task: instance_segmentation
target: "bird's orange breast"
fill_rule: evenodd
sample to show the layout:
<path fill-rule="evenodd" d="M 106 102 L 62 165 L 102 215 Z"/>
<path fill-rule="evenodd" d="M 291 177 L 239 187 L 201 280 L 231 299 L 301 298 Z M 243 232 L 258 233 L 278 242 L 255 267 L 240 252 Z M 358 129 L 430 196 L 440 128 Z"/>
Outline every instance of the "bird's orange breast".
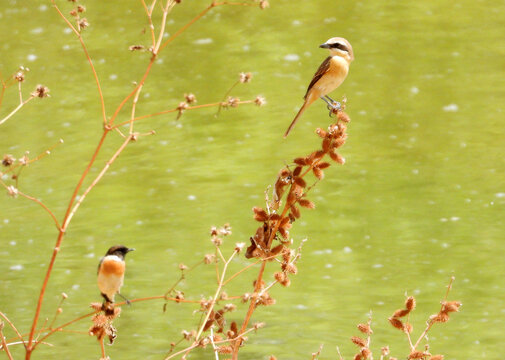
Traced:
<path fill-rule="evenodd" d="M 100 270 L 104 275 L 115 275 L 120 276 L 124 274 L 125 269 L 125 265 L 124 261 L 119 261 L 111 259 L 104 259 L 101 265 Z"/>

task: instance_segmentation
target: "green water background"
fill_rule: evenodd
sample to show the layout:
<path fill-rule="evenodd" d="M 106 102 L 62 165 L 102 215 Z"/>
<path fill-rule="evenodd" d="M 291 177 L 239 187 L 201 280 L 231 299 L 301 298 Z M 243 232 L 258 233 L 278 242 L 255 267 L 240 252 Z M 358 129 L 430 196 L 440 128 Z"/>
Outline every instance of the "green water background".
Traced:
<path fill-rule="evenodd" d="M 69 320 L 88 311 L 88 303 L 99 300 L 95 279 L 97 261 L 111 244 L 123 243 L 138 250 L 127 258 L 128 268 L 123 292 L 132 298 L 160 295 L 178 278 L 178 263 L 192 264 L 213 250 L 207 235 L 210 226 L 231 222 L 234 236 L 226 240 L 223 250 L 230 253 L 236 242 L 247 242 L 258 224 L 252 220 L 251 207 L 263 205 L 264 191 L 285 163 L 320 146 L 312 130 L 330 124 L 322 102 L 309 109 L 286 141 L 280 137 L 300 105 L 308 81 L 327 52 L 316 46 L 333 36 L 345 36 L 353 45 L 356 58 L 347 81 L 332 95 L 348 97 L 349 140 L 341 152 L 347 161 L 344 167 L 331 167 L 311 195 L 318 208 L 304 213 L 291 232 L 296 244 L 308 237 L 292 287 L 271 290 L 276 306 L 257 309 L 253 321 L 265 321 L 267 326 L 249 339 L 240 359 L 264 359 L 273 353 L 280 359 L 306 359 L 324 342 L 323 359 L 335 359 L 337 344 L 349 359 L 355 350 L 348 337 L 358 334 L 354 324 L 366 320 L 370 308 L 374 313 L 372 350 L 388 344 L 394 357 L 403 358 L 408 354 L 406 338 L 386 320 L 403 302 L 405 291 L 416 296 L 419 304 L 411 319 L 418 335 L 428 315 L 437 311 L 450 275 L 457 278 L 451 298 L 463 301 L 462 312 L 431 331 L 431 353 L 444 353 L 447 359 L 499 358 L 505 332 L 504 229 L 505 184 L 504 179 L 505 1 L 304 1 L 272 0 L 269 9 L 222 7 L 213 10 L 162 52 L 145 86 L 137 110 L 140 115 L 175 107 L 187 92 L 195 92 L 199 104 L 218 101 L 243 70 L 254 74 L 252 83 L 238 86 L 233 94 L 245 100 L 263 94 L 269 103 L 265 107 L 241 106 L 214 117 L 215 108 L 188 112 L 177 122 L 174 113 L 137 123 L 136 130 L 158 133 L 129 146 L 82 205 L 69 228 L 47 290 L 42 317 L 52 317 L 62 291 L 69 295 L 59 321 Z M 0 4 L 0 71 L 9 75 L 21 65 L 31 68 L 24 85 L 25 95 L 40 82 L 51 89 L 51 99 L 35 100 L 0 127 L 0 154 L 9 153 L 19 158 L 27 149 L 34 156 L 62 138 L 66 141 L 48 157 L 23 170 L 19 189 L 40 198 L 61 217 L 73 189 L 101 135 L 101 117 L 95 85 L 78 41 L 67 29 L 48 1 L 3 0 Z M 39 289 L 57 233 L 49 217 L 33 202 L 0 196 L 0 308 L 24 331 L 29 330 Z M 108 115 L 140 77 L 148 61 L 148 54 L 127 51 L 131 44 L 149 44 L 146 19 L 139 1 L 88 1 L 84 2 L 90 27 L 83 33 L 102 83 Z M 193 329 L 199 318 L 193 305 L 169 304 L 165 314 L 161 303 L 152 301 L 126 307 L 116 325 L 120 334 L 114 346 L 106 348 L 112 359 L 161 359 L 183 329 Z M 98 359 L 100 347 L 92 337 L 63 333 L 49 339 L 55 347 L 39 347 L 33 359 Z M 179 287 L 190 300 L 212 295 L 216 286 L 213 268 L 202 268 Z M 169 17 L 167 31 L 170 35 L 204 8 L 210 1 L 188 0 L 177 6 Z M 90 176 L 94 176 L 122 140 L 111 135 Z M 251 290 L 254 270 L 230 286 L 227 293 L 235 296 Z M 2 115 L 17 105 L 16 92 L 12 90 L 3 102 Z M 196 351 L 191 358 L 210 359 L 213 353 Z M 231 265 L 236 270 L 251 262 L 241 257 Z M 86 331 L 91 322 L 84 320 L 71 329 Z M 243 304 L 228 320 L 243 319 Z M 22 347 L 12 348 L 15 357 L 22 357 Z M 71 3 L 58 1 L 67 14 Z"/>

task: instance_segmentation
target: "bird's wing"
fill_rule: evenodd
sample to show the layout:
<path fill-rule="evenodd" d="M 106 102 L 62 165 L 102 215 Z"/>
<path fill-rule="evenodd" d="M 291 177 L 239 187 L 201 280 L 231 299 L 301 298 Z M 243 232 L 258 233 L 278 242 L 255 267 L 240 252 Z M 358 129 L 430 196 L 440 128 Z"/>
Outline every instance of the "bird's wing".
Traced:
<path fill-rule="evenodd" d="M 308 87 L 307 91 L 304 98 L 306 98 L 308 94 L 311 89 L 315 84 L 324 74 L 328 72 L 330 68 L 331 56 L 329 56 L 323 61 L 318 69 L 314 75 L 312 80 Z"/>

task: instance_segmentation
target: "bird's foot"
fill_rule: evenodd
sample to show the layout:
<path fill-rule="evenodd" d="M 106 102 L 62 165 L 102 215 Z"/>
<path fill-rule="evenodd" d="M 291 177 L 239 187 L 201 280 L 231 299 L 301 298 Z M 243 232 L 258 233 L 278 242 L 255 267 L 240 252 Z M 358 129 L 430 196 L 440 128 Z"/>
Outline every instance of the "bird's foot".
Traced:
<path fill-rule="evenodd" d="M 332 105 L 328 104 L 327 109 L 329 110 L 329 114 L 330 118 L 333 114 L 336 114 L 343 109 L 340 102 L 335 101 L 330 104 Z"/>

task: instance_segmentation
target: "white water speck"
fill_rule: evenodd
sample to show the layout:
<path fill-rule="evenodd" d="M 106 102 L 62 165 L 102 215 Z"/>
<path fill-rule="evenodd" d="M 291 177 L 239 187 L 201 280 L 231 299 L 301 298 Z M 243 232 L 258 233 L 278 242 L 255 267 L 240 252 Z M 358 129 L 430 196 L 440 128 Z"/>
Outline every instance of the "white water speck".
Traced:
<path fill-rule="evenodd" d="M 68 122 L 66 122 L 62 124 L 64 127 L 69 127 L 72 125 Z"/>
<path fill-rule="evenodd" d="M 69 28 L 64 28 L 63 32 L 66 34 L 69 34 L 73 31 Z"/>
<path fill-rule="evenodd" d="M 9 219 L 5 219 L 3 220 L 4 224 L 7 224 L 11 221 Z"/>
<path fill-rule="evenodd" d="M 338 20 L 334 17 L 329 17 L 331 18 L 326 18 L 323 20 L 325 24 L 326 23 L 333 23 L 337 21 Z"/>
<path fill-rule="evenodd" d="M 196 196 L 194 195 L 190 195 L 186 198 L 191 201 L 192 201 L 196 200 Z"/>
<path fill-rule="evenodd" d="M 449 219 L 454 222 L 461 220 L 460 219 L 460 217 L 458 217 L 454 216 Z"/>
<path fill-rule="evenodd" d="M 15 246 L 16 245 L 16 241 L 10 241 L 10 243 L 8 243 L 12 246 Z"/>
<path fill-rule="evenodd" d="M 289 61 L 297 61 L 301 58 L 296 54 L 286 54 L 288 55 L 284 56 L 284 60 Z"/>
<path fill-rule="evenodd" d="M 41 27 L 38 27 L 33 29 L 30 32 L 33 34 L 40 34 L 45 30 Z"/>
<path fill-rule="evenodd" d="M 372 268 L 381 268 L 384 266 L 381 264 L 376 264 L 372 265 Z"/>
<path fill-rule="evenodd" d="M 18 265 L 14 265 L 10 267 L 10 270 L 13 270 L 18 271 L 23 270 L 24 266 L 23 268 L 23 265 L 19 264 Z"/>
<path fill-rule="evenodd" d="M 448 112 L 457 112 L 459 110 L 459 106 L 457 104 L 451 103 L 453 104 L 449 104 L 443 107 L 443 111 Z"/>
<path fill-rule="evenodd" d="M 93 253 L 89 253 L 85 255 L 85 257 L 90 258 L 94 258 L 95 256 L 95 254 Z"/>
<path fill-rule="evenodd" d="M 450 245 L 447 243 L 443 243 L 441 244 L 442 248 L 449 248 Z"/>
<path fill-rule="evenodd" d="M 414 88 L 413 86 L 410 90 L 411 93 L 415 95 L 419 93 L 419 89 L 418 88 L 414 86 Z"/>
<path fill-rule="evenodd" d="M 446 218 L 440 218 L 440 221 L 442 222 L 446 222 L 449 220 Z"/>
<path fill-rule="evenodd" d="M 141 220 L 137 220 L 136 223 L 138 225 L 143 225 L 143 221 Z"/>
<path fill-rule="evenodd" d="M 297 26 L 301 25 L 301 21 L 297 20 L 293 20 L 295 21 L 292 21 L 292 25 Z"/>
<path fill-rule="evenodd" d="M 62 46 L 62 48 L 64 51 L 68 51 L 70 49 L 70 45 L 66 44 Z"/>
<path fill-rule="evenodd" d="M 30 54 L 27 56 L 27 60 L 31 62 L 35 61 L 37 58 L 38 57 L 34 54 Z"/>
<path fill-rule="evenodd" d="M 500 192 L 498 193 L 497 193 L 494 195 L 498 198 L 505 198 L 505 192 Z"/>
<path fill-rule="evenodd" d="M 110 80 L 116 80 L 118 78 L 117 74 L 111 74 L 109 77 Z"/>
<path fill-rule="evenodd" d="M 156 63 L 157 64 L 161 64 L 165 61 L 161 58 L 159 58 L 155 61 Z"/>
<path fill-rule="evenodd" d="M 412 172 L 412 174 L 417 175 L 419 174 L 419 170 L 417 169 L 413 169 Z"/>
<path fill-rule="evenodd" d="M 47 10 L 48 8 L 48 6 L 44 4 L 42 5 L 40 5 L 38 9 L 42 12 Z"/>
<path fill-rule="evenodd" d="M 347 254 L 352 252 L 353 250 L 349 247 L 347 246 L 343 248 L 343 252 Z"/>
<path fill-rule="evenodd" d="M 245 45 L 241 48 L 244 49 L 242 50 L 246 52 L 250 50 L 250 46 L 249 45 Z"/>
<path fill-rule="evenodd" d="M 210 142 L 214 141 L 214 138 L 213 137 L 209 137 L 206 139 Z"/>
<path fill-rule="evenodd" d="M 193 42 L 195 44 L 201 45 L 205 44 L 209 44 L 213 42 L 213 39 L 211 38 L 201 38 L 203 39 L 198 39 Z"/>
<path fill-rule="evenodd" d="M 301 304 L 297 304 L 296 306 L 295 304 L 295 308 L 301 310 L 305 310 L 309 308 L 305 305 Z"/>
<path fill-rule="evenodd" d="M 331 264 L 325 264 L 325 268 L 331 268 L 334 266 Z"/>
<path fill-rule="evenodd" d="M 332 250 L 330 249 L 325 249 L 323 250 L 317 250 L 312 253 L 315 255 L 331 254 L 332 252 Z"/>
<path fill-rule="evenodd" d="M 72 290 L 77 290 L 81 287 L 80 286 L 79 284 L 75 284 L 72 286 Z"/>

